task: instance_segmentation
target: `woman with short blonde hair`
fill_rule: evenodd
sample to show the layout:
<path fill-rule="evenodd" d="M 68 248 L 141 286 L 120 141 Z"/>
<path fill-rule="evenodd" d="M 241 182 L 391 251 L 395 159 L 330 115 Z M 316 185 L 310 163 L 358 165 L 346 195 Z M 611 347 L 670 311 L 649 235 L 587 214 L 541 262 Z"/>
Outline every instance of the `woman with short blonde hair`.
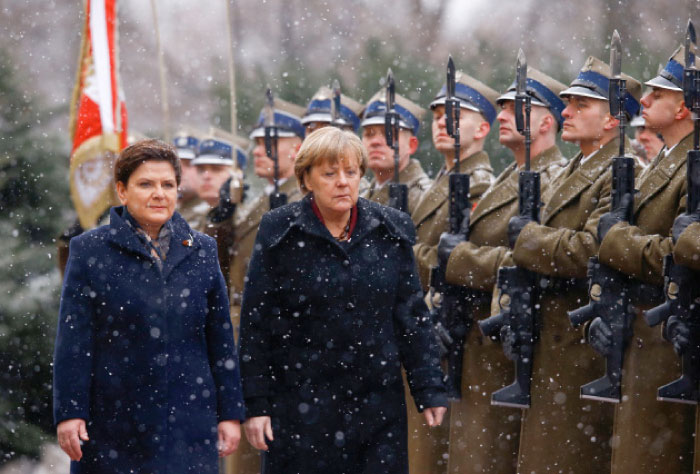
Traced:
<path fill-rule="evenodd" d="M 401 366 L 405 366 L 413 398 L 431 426 L 440 425 L 447 403 L 437 351 L 432 341 L 428 317 L 411 247 L 415 241 L 415 231 L 409 215 L 358 197 L 359 184 L 368 160 L 358 136 L 329 126 L 309 135 L 298 153 L 295 172 L 306 198 L 266 213 L 261 222 L 243 293 L 240 340 L 243 391 L 249 418 L 245 425 L 246 435 L 253 446 L 266 451 L 266 473 L 338 473 L 404 474 L 408 472 L 406 412 Z"/>

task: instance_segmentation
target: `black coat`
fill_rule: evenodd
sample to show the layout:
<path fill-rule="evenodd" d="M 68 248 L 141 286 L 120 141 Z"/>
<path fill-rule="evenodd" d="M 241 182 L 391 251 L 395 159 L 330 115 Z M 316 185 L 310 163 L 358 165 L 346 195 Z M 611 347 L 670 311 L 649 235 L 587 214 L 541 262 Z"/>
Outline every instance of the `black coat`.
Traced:
<path fill-rule="evenodd" d="M 123 208 L 112 208 L 110 224 L 87 232 L 72 239 L 61 299 L 54 363 L 54 415 L 56 423 L 73 418 L 85 418 L 90 441 L 84 444 L 82 461 L 72 463 L 71 473 L 217 473 L 217 422 L 244 418 L 238 361 L 234 343 L 225 284 L 219 268 L 215 240 L 192 230 L 177 213 L 172 217 L 173 229 L 169 251 L 161 271 L 123 218 Z M 191 239 L 191 247 L 183 242 Z"/>
<path fill-rule="evenodd" d="M 269 212 L 261 222 L 243 296 L 240 343 L 244 395 L 249 416 L 271 415 L 275 440 L 269 445 L 268 472 L 301 473 L 406 473 L 406 417 L 401 365 L 405 366 L 412 393 L 419 408 L 447 405 L 438 355 L 432 343 L 427 307 L 423 301 L 412 248 L 416 233 L 408 214 L 359 198 L 357 223 L 350 241 L 338 243 L 314 214 L 309 197 Z"/>

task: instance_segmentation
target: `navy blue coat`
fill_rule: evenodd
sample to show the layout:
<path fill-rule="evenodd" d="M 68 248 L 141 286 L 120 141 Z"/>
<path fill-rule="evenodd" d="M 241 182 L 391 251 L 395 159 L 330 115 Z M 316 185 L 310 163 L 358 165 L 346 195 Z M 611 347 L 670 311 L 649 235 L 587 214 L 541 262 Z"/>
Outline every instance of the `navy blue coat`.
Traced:
<path fill-rule="evenodd" d="M 359 198 L 357 223 L 349 242 L 337 242 L 314 213 L 309 197 L 269 212 L 261 222 L 243 296 L 240 339 L 243 386 L 248 416 L 271 415 L 274 435 L 267 458 L 267 473 L 406 473 L 406 413 L 401 364 L 405 367 L 412 393 L 419 408 L 447 405 L 437 351 L 432 342 L 428 314 L 416 270 L 412 247 L 416 233 L 408 214 Z"/>
<path fill-rule="evenodd" d="M 192 230 L 179 214 L 172 216 L 173 232 L 169 251 L 161 271 L 134 232 L 123 219 L 123 207 L 111 209 L 110 224 L 87 232 L 71 240 L 61 300 L 54 363 L 54 417 L 56 423 L 73 418 L 85 418 L 90 441 L 84 444 L 82 461 L 72 463 L 71 473 L 217 473 L 217 422 L 225 420 L 242 420 L 244 416 L 238 361 L 234 343 L 225 283 L 219 268 L 215 240 Z M 186 239 L 193 239 L 192 246 L 184 244 Z"/>

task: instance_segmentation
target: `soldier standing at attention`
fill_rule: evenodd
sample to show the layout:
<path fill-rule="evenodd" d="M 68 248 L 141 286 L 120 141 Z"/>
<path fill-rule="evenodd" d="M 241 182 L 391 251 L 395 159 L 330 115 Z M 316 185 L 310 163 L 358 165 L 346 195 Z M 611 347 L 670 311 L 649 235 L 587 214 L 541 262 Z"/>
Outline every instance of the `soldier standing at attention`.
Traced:
<path fill-rule="evenodd" d="M 491 393 L 513 381 L 513 365 L 504 355 L 499 345 L 482 335 L 474 322 L 467 337 L 464 350 L 461 393 L 462 399 L 451 403 L 448 472 L 464 474 L 479 473 L 514 473 L 517 461 L 520 421 L 519 413 L 491 405 Z M 438 253 L 449 255 L 446 273 L 447 283 L 467 287 L 479 297 L 471 314 L 463 315 L 477 321 L 489 316 L 490 302 L 497 275 L 499 264 L 510 250 L 508 246 L 508 222 L 518 211 L 518 191 L 519 171 L 525 164 L 525 138 L 517 131 L 514 106 L 516 85 L 514 84 L 498 100 L 499 142 L 513 152 L 515 162 L 508 166 L 481 198 L 471 214 L 468 241 L 459 243 L 455 246 L 447 239 L 442 239 L 438 247 Z M 531 125 L 531 169 L 540 173 L 541 190 L 545 191 L 550 181 L 567 165 L 556 143 L 556 138 L 563 121 L 561 114 L 565 106 L 559 95 L 565 85 L 535 69 L 528 68 L 526 90 L 532 100 Z"/>
<path fill-rule="evenodd" d="M 206 214 L 209 208 L 199 197 L 197 193 L 199 185 L 197 171 L 192 163 L 196 156 L 200 140 L 195 134 L 186 132 L 180 132 L 174 137 L 173 141 L 181 166 L 181 182 L 178 191 L 178 195 L 177 210 L 192 228 L 197 228 L 200 222 L 201 217 Z"/>
<path fill-rule="evenodd" d="M 437 264 L 437 246 L 441 234 L 449 229 L 449 173 L 454 164 L 454 141 L 446 131 L 445 101 L 446 87 L 444 85 L 430 105 L 433 111 L 432 134 L 434 146 L 445 158 L 445 164 L 430 187 L 426 190 L 417 205 L 411 209 L 411 216 L 417 230 L 417 244 L 413 247 L 424 292 L 428 289 L 430 269 Z M 484 142 L 497 113 L 496 106 L 497 92 L 474 78 L 458 71 L 455 78 L 455 94 L 460 100 L 460 162 L 461 172 L 470 175 L 470 194 L 473 205 L 494 180 L 493 171 L 490 165 L 488 156 L 483 150 Z M 430 429 L 409 402 L 408 426 L 409 430 L 409 465 L 412 474 L 433 473 L 446 473 L 447 462 L 449 435 L 449 425 L 445 422 L 439 427 Z"/>
<path fill-rule="evenodd" d="M 445 157 L 445 164 L 438 173 L 430 188 L 426 191 L 416 207 L 410 211 L 417 230 L 417 243 L 414 247 L 419 272 L 424 291 L 428 289 L 430 269 L 437 264 L 437 246 L 441 234 L 448 231 L 449 205 L 449 173 L 454 165 L 454 141 L 446 131 L 445 101 L 446 87 L 444 85 L 430 105 L 433 114 L 432 135 L 434 147 Z M 470 197 L 472 205 L 476 204 L 480 197 L 494 181 L 493 171 L 487 153 L 483 151 L 485 140 L 497 115 L 496 104 L 497 92 L 481 82 L 457 70 L 455 95 L 460 101 L 460 172 L 470 175 Z"/>
<path fill-rule="evenodd" d="M 652 89 L 642 98 L 644 125 L 663 136 L 667 149 L 658 154 L 636 180 L 635 187 L 639 192 L 634 196 L 633 225 L 623 221 L 612 226 L 601 218 L 603 238 L 600 245 L 599 261 L 644 283 L 663 286 L 662 258 L 673 251 L 671 230 L 675 217 L 685 211 L 687 189 L 686 172 L 687 151 L 693 148 L 693 124 L 690 111 L 685 106 L 682 85 L 686 49 L 679 47 L 658 76 L 644 83 Z M 615 406 L 612 467 L 612 474 L 628 473 L 691 472 L 693 453 L 694 409 L 689 405 L 656 400 L 656 388 L 668 382 L 668 374 L 680 373 L 680 359 L 674 354 L 673 346 L 663 339 L 660 329 L 649 327 L 642 317 L 636 317 L 633 326 L 633 338 L 625 353 L 622 378 L 622 401 Z M 607 344 L 606 323 L 597 317 L 591 325 L 589 337 L 603 346 Z M 639 301 L 638 309 L 645 310 L 662 303 L 663 299 L 655 301 Z"/>
<path fill-rule="evenodd" d="M 256 199 L 244 205 L 237 205 L 231 202 L 224 191 L 218 205 L 209 215 L 211 223 L 207 229 L 207 233 L 216 236 L 218 242 L 230 242 L 227 255 L 219 258 L 228 258 L 229 264 L 228 280 L 230 293 L 231 313 L 236 341 L 240 324 L 240 311 L 245 277 L 253 249 L 258 228 L 263 215 L 270 210 L 269 196 L 274 192 L 274 162 L 271 156 L 267 156 L 264 140 L 264 109 L 255 128 L 249 136 L 255 143 L 253 150 L 254 170 L 256 175 L 268 181 L 263 194 Z M 299 201 L 302 197 L 294 173 L 294 162 L 305 135 L 304 127 L 299 116 L 304 112 L 304 108 L 276 98 L 274 113 L 274 124 L 278 130 L 279 191 L 286 194 L 288 202 Z M 226 474 L 256 474 L 260 472 L 260 453 L 250 445 L 246 439 L 242 439 L 238 450 L 226 459 Z"/>
<path fill-rule="evenodd" d="M 608 97 L 610 66 L 591 56 L 586 61 L 577 78 L 560 94 L 568 103 L 562 114 L 564 118 L 562 140 L 578 144 L 580 151 L 552 182 L 544 196 L 539 223 L 518 219 L 509 225 L 509 240 L 513 248 L 512 257 L 517 266 L 543 275 L 542 282 L 549 281 L 545 288 L 541 288 L 538 308 L 539 338 L 534 347 L 530 408 L 523 411 L 518 460 L 518 472 L 604 473 L 610 469 L 610 442 L 613 410 L 610 405 L 579 398 L 580 387 L 605 371 L 602 358 L 596 357 L 582 340 L 581 331 L 572 327 L 566 312 L 577 308 L 587 299 L 587 261 L 598 251 L 597 226 L 599 217 L 609 209 L 612 180 L 611 163 L 619 148 L 619 121 L 610 114 Z M 625 113 L 628 120 L 638 113 L 641 84 L 623 73 L 626 82 Z M 514 340 L 507 335 L 505 341 Z"/>
<path fill-rule="evenodd" d="M 385 89 L 380 89 L 365 106 L 362 123 L 362 142 L 368 154 L 368 165 L 374 175 L 367 190 L 361 193 L 361 197 L 385 205 L 389 205 L 389 185 L 394 175 L 394 151 L 387 145 L 385 131 L 386 98 Z M 417 136 L 421 120 L 425 111 L 416 104 L 397 94 L 395 96 L 396 101 L 395 108 L 400 117 L 398 141 L 399 145 L 399 182 L 408 186 L 408 205 L 409 211 L 415 209 L 423 193 L 427 190 L 431 183 L 418 160 L 410 157 L 417 151 L 419 144 Z"/>

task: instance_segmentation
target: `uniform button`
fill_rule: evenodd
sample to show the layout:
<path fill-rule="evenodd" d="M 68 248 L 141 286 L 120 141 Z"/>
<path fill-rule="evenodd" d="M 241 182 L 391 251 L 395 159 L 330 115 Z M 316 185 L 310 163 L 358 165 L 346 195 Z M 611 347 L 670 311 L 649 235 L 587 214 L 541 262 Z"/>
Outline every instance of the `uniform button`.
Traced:
<path fill-rule="evenodd" d="M 349 301 L 346 305 L 346 310 L 350 311 L 354 309 L 355 307 L 354 303 L 350 302 Z"/>
<path fill-rule="evenodd" d="M 344 265 L 342 266 L 348 267 L 350 265 L 350 261 L 346 259 L 347 260 L 344 260 L 342 264 Z"/>

